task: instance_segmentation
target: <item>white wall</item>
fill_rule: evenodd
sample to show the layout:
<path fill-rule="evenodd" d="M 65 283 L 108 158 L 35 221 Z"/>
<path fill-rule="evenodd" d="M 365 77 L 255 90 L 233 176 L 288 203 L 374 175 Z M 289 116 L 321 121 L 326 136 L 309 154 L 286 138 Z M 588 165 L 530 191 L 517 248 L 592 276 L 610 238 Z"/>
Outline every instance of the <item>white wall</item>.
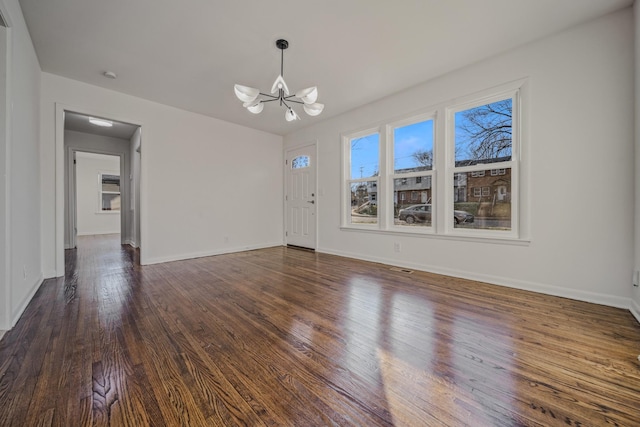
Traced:
<path fill-rule="evenodd" d="M 0 307 L 0 329 L 9 329 L 14 325 L 42 281 L 41 258 L 40 210 L 39 133 L 40 68 L 19 4 L 16 0 L 0 0 L 0 9 L 9 22 L 8 41 L 9 55 L 7 81 L 8 90 L 7 137 L 2 156 L 3 165 L 2 184 L 4 191 L 0 197 L 4 197 L 1 213 L 2 242 L 4 246 L 2 268 L 0 280 L 0 293 L 2 300 Z"/>
<path fill-rule="evenodd" d="M 99 174 L 104 173 L 120 175 L 120 158 L 115 156 L 77 152 L 76 157 L 77 219 L 77 235 L 115 234 L 121 232 L 120 225 L 120 211 L 100 212 L 100 202 L 99 197 L 100 191 Z M 125 179 L 124 174 L 121 179 Z"/>
<path fill-rule="evenodd" d="M 636 271 L 640 271 L 640 120 L 638 117 L 640 113 L 640 4 L 637 0 L 633 5 L 634 17 L 635 41 L 635 112 L 634 116 L 635 130 L 635 232 L 635 249 L 634 266 Z M 635 287 L 632 291 L 632 304 L 631 311 L 640 322 L 640 287 Z"/>
<path fill-rule="evenodd" d="M 130 141 L 130 151 L 131 167 L 132 167 L 130 180 L 131 184 L 130 189 L 130 198 L 128 218 L 131 224 L 131 231 L 126 240 L 130 245 L 137 248 L 140 244 L 140 182 L 141 150 L 141 128 L 138 128 L 135 132 Z"/>
<path fill-rule="evenodd" d="M 41 122 L 42 164 L 43 266 L 48 277 L 63 274 L 63 222 L 56 220 L 57 214 L 63 211 L 62 186 L 55 183 L 62 178 L 56 166 L 63 163 L 63 150 L 56 134 L 57 109 L 62 108 L 141 125 L 144 140 L 141 158 L 141 263 L 152 263 L 282 244 L 283 190 L 282 137 L 266 133 L 46 73 L 42 73 Z"/>
<path fill-rule="evenodd" d="M 526 289 L 618 306 L 629 307 L 631 272 L 633 268 L 633 215 L 634 203 L 633 180 L 633 91 L 633 26 L 631 10 L 627 9 L 430 81 L 411 89 L 285 136 L 286 147 L 317 139 L 319 155 L 318 250 Z M 528 208 L 530 243 L 515 245 L 431 237 L 340 230 L 341 150 L 340 134 L 506 83 L 528 77 L 530 97 L 527 101 L 529 133 L 524 138 L 528 155 L 523 167 L 523 179 L 527 180 L 530 194 Z M 394 241 L 401 243 L 402 253 L 393 253 Z"/>

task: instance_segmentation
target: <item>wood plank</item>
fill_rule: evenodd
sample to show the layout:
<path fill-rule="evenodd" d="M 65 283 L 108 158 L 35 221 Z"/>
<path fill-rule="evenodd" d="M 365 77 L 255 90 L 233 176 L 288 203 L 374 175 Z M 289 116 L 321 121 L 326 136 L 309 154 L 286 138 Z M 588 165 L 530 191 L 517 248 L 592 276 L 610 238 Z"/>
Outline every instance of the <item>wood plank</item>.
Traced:
<path fill-rule="evenodd" d="M 272 426 L 295 425 L 377 426 L 450 425 L 495 426 L 640 425 L 640 326 L 628 311 L 423 272 L 408 274 L 390 270 L 390 266 L 281 247 L 141 267 L 135 264 L 140 255 L 113 236 L 85 236 L 78 238 L 78 249 L 66 251 L 66 277 L 44 282 L 15 328 L 0 340 L 0 425 Z"/>

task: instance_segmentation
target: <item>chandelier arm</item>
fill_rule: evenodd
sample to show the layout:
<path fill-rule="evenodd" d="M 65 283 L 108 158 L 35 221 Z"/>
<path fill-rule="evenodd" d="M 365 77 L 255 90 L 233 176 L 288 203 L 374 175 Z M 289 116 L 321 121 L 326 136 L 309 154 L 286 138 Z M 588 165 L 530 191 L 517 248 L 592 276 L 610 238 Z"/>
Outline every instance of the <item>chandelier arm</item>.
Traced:
<path fill-rule="evenodd" d="M 277 97 L 273 97 L 273 99 L 263 100 L 260 101 L 263 103 L 271 102 L 275 101 L 277 101 L 280 99 Z"/>
<path fill-rule="evenodd" d="M 288 97 L 284 97 L 283 99 L 287 101 L 299 104 L 304 104 L 304 102 L 295 100 L 296 99 L 291 99 L 296 95 L 292 95 Z"/>
<path fill-rule="evenodd" d="M 276 100 L 280 98 L 277 96 L 272 95 L 260 92 L 259 95 L 266 96 L 270 98 L 272 98 L 272 100 Z M 264 101 L 262 102 L 266 102 L 268 101 Z"/>

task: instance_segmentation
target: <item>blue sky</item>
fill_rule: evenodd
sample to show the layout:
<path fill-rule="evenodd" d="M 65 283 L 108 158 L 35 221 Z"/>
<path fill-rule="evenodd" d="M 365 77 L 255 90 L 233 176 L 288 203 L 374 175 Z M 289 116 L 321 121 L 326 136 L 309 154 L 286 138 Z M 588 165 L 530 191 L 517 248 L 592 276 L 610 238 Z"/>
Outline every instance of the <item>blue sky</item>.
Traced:
<path fill-rule="evenodd" d="M 394 148 L 395 156 L 394 163 L 395 169 L 400 169 L 414 167 L 420 165 L 413 159 L 412 154 L 419 150 L 424 150 L 428 151 L 433 149 L 433 121 L 429 120 L 394 129 Z M 379 134 L 374 134 L 352 140 L 351 161 L 351 178 L 354 179 L 374 176 L 375 173 L 379 171 L 379 165 L 378 161 L 379 153 Z"/>
<path fill-rule="evenodd" d="M 412 156 L 418 150 L 433 152 L 433 120 L 427 120 L 422 122 L 400 127 L 394 129 L 394 166 L 395 170 L 421 166 Z M 373 177 L 379 170 L 379 134 L 375 133 L 367 136 L 351 140 L 351 179 Z M 468 159 L 470 155 L 468 151 L 471 140 L 461 132 L 456 132 L 456 160 Z M 455 122 L 457 128 L 468 123 L 465 114 L 465 110 L 455 114 Z M 497 114 L 489 114 L 486 118 L 487 123 L 505 119 Z M 467 111 L 484 108 L 480 106 Z M 509 107 L 511 107 L 511 100 L 507 99 Z M 497 105 L 502 101 L 499 101 L 491 105 Z"/>

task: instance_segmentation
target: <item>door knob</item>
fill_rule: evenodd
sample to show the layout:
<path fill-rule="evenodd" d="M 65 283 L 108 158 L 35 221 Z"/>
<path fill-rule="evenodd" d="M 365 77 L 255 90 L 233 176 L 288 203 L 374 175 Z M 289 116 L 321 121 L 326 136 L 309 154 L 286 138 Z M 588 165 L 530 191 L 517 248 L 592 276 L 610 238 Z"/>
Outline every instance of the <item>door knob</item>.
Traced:
<path fill-rule="evenodd" d="M 309 201 L 306 202 L 308 203 L 315 204 L 315 201 L 313 200 Z"/>

